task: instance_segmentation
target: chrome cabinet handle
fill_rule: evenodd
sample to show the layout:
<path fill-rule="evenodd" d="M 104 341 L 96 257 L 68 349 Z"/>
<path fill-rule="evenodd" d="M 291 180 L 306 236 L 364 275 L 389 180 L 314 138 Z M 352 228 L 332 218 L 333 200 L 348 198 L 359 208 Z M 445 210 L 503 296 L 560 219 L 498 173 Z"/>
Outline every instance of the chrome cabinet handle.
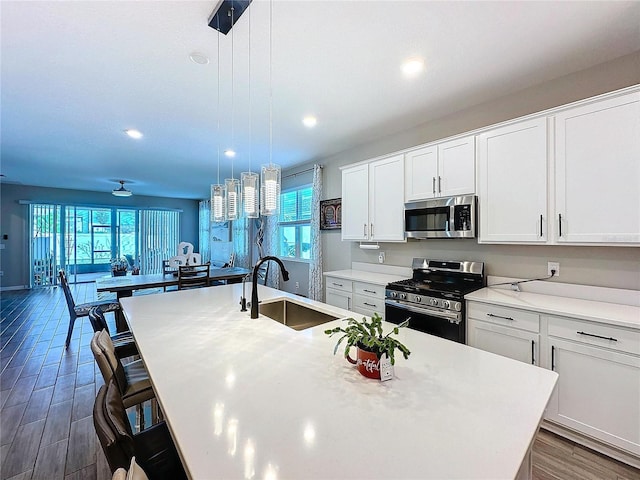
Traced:
<path fill-rule="evenodd" d="M 438 192 L 440 193 L 442 192 L 441 185 L 441 176 L 438 176 Z"/>
<path fill-rule="evenodd" d="M 586 332 L 578 331 L 577 334 L 597 338 L 613 341 L 617 342 L 618 340 L 615 338 L 611 337 L 607 337 L 594 334 L 591 334 Z"/>
<path fill-rule="evenodd" d="M 378 292 L 366 289 L 363 289 L 364 292 L 375 294 Z"/>
<path fill-rule="evenodd" d="M 333 285 L 341 287 L 343 286 L 343 284 L 339 284 L 339 283 L 332 282 L 332 286 Z"/>
<path fill-rule="evenodd" d="M 367 235 L 367 227 L 366 223 L 364 224 L 363 225 L 363 235 L 366 239 Z"/>
<path fill-rule="evenodd" d="M 376 304 L 372 304 L 365 302 L 363 302 L 364 305 L 372 307 L 377 307 L 377 305 Z"/>
<path fill-rule="evenodd" d="M 435 196 L 436 192 L 436 179 L 437 178 L 433 177 L 432 188 L 433 193 Z"/>
<path fill-rule="evenodd" d="M 555 371 L 555 346 L 552 345 L 551 348 L 551 370 L 554 371 Z"/>
<path fill-rule="evenodd" d="M 374 226 L 372 223 L 370 226 L 371 236 L 372 239 L 374 236 Z"/>
<path fill-rule="evenodd" d="M 490 317 L 499 318 L 507 320 L 514 321 L 514 319 L 510 317 L 508 317 L 497 315 L 490 313 L 485 314 Z"/>

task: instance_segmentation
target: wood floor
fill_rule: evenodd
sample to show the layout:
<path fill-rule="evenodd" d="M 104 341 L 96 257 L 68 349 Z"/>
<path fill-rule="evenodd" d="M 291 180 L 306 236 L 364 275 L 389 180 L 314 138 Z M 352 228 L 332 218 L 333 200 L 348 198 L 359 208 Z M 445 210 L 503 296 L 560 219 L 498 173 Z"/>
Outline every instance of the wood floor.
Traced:
<path fill-rule="evenodd" d="M 91 414 L 96 392 L 103 382 L 89 347 L 92 332 L 87 319 L 77 319 L 70 349 L 63 349 L 68 325 L 68 312 L 61 289 L 50 287 L 31 290 L 1 292 L 0 350 L 0 479 L 105 480 L 111 476 L 95 434 Z M 534 445 L 533 464 L 534 478 L 538 480 L 640 480 L 640 471 L 627 466 L 547 432 L 540 432 Z M 96 299 L 95 283 L 72 285 L 73 296 L 79 304 Z"/>

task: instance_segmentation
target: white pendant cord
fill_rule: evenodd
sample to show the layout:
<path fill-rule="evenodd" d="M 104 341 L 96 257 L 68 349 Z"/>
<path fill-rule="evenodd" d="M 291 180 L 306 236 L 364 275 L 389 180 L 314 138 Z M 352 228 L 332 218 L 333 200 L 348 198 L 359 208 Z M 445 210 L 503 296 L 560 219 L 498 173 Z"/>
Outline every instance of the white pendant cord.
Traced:
<path fill-rule="evenodd" d="M 218 32 L 217 39 L 217 104 L 217 184 L 220 185 L 220 119 L 220 58 L 220 32 Z"/>
<path fill-rule="evenodd" d="M 231 115 L 231 148 L 235 155 L 234 130 L 234 31 L 232 27 L 231 36 Z M 231 178 L 234 179 L 234 158 L 232 155 L 231 162 L 231 167 L 232 173 Z M 234 26 L 234 8 L 232 5 L 231 10 L 231 25 Z"/>
<path fill-rule="evenodd" d="M 249 169 L 249 173 L 253 172 L 252 171 L 252 106 L 251 83 L 251 11 L 249 11 L 248 22 L 248 85 L 249 107 Z"/>

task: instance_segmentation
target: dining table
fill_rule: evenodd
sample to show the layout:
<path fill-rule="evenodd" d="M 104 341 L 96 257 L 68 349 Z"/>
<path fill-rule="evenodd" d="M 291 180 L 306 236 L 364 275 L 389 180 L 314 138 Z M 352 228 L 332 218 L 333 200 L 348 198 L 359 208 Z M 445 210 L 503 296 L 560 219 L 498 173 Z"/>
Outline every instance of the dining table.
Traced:
<path fill-rule="evenodd" d="M 133 296 L 133 291 L 137 290 L 157 288 L 164 288 L 178 285 L 178 279 L 177 272 L 174 273 L 146 274 L 133 275 L 129 274 L 122 276 L 107 276 L 100 278 L 95 281 L 96 287 L 98 293 L 109 292 L 115 293 L 118 300 L 122 298 Z M 228 267 L 224 268 L 210 268 L 209 279 L 214 282 L 236 283 L 241 282 L 244 277 L 251 273 L 250 269 L 238 267 Z M 120 311 L 115 312 L 116 320 L 116 327 L 119 332 L 127 329 L 122 312 Z"/>

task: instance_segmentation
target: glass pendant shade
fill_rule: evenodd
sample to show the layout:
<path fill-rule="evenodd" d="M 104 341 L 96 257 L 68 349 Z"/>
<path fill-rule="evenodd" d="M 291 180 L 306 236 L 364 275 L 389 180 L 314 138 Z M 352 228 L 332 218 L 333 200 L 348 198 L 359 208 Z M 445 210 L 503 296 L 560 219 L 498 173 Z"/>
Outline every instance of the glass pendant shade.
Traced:
<path fill-rule="evenodd" d="M 261 203 L 260 210 L 260 214 L 266 216 L 277 215 L 279 206 L 281 182 L 281 169 L 279 165 L 270 164 L 268 165 L 263 165 L 261 169 L 261 186 L 260 197 Z"/>
<path fill-rule="evenodd" d="M 240 207 L 241 199 L 240 184 L 239 179 L 231 178 L 229 179 L 225 179 L 226 199 L 226 213 L 225 217 L 227 221 L 236 220 L 240 217 Z"/>
<path fill-rule="evenodd" d="M 225 222 L 225 202 L 226 204 L 225 185 L 216 184 L 211 186 L 211 222 Z"/>
<path fill-rule="evenodd" d="M 258 195 L 259 189 L 259 174 L 252 172 L 243 172 L 241 175 L 242 199 L 243 211 L 245 218 L 259 218 L 259 213 Z"/>

